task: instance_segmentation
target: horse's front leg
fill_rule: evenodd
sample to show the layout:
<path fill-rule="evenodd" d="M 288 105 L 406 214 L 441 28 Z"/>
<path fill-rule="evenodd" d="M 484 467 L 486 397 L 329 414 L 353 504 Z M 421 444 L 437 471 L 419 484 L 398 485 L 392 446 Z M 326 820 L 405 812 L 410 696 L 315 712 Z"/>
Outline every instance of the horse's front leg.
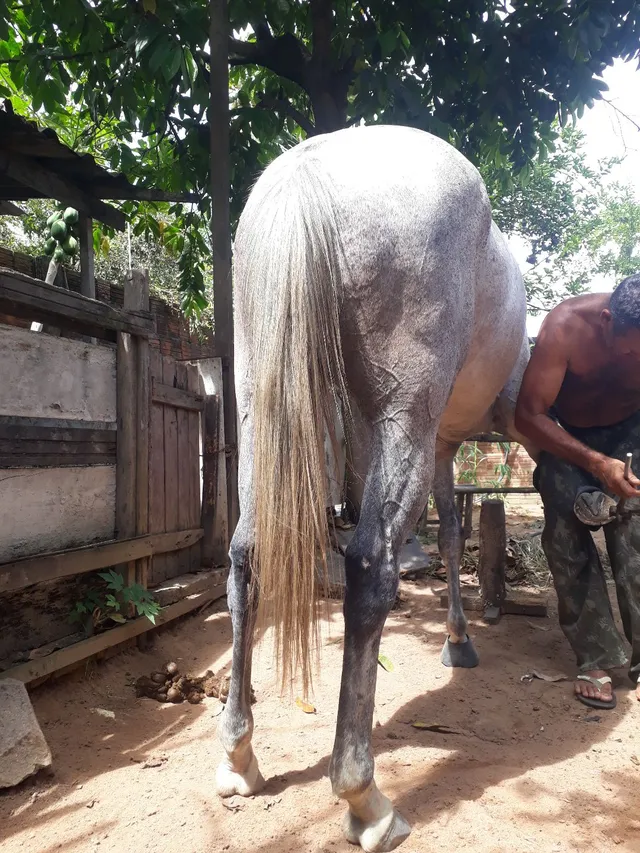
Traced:
<path fill-rule="evenodd" d="M 330 776 L 334 793 L 347 801 L 349 807 L 345 824 L 346 838 L 369 852 L 393 850 L 410 834 L 410 827 L 403 817 L 395 811 L 389 799 L 378 790 L 374 778 L 374 760 L 371 747 L 371 734 L 377 674 L 377 662 L 381 635 L 386 618 L 395 600 L 398 583 L 398 552 L 408 529 L 416 521 L 428 492 L 433 456 L 413 449 L 402 455 L 403 440 L 387 426 L 378 458 L 373 460 L 367 477 L 360 517 L 354 537 L 346 551 L 345 633 L 343 667 L 336 736 L 330 767 Z"/>

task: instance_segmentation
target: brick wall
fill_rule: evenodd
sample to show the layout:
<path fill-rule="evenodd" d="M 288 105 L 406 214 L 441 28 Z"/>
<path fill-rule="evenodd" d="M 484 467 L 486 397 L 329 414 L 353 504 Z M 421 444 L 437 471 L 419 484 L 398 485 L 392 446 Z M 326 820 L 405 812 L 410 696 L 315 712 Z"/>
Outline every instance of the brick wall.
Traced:
<path fill-rule="evenodd" d="M 150 310 L 156 320 L 156 334 L 150 337 L 150 346 L 160 350 L 163 355 L 170 355 L 179 360 L 189 360 L 216 356 L 213 332 L 203 336 L 190 331 L 188 323 L 179 311 L 154 295 L 150 296 Z M 44 257 L 35 258 L 0 247 L 0 266 L 18 271 L 32 277 L 44 280 L 47 271 L 49 260 Z M 122 286 L 97 278 L 96 283 L 96 299 L 122 308 L 124 299 L 124 290 Z M 80 274 L 73 270 L 66 270 L 67 280 L 70 290 L 80 293 Z M 30 322 L 0 314 L 0 323 L 29 327 Z"/>

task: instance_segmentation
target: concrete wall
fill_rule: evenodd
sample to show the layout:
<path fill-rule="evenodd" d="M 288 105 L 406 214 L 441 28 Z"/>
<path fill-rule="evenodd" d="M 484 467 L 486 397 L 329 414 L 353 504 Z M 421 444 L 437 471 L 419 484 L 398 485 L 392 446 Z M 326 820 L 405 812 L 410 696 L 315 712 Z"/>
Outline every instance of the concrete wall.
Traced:
<path fill-rule="evenodd" d="M 115 525 L 115 465 L 89 467 L 9 469 L 0 470 L 0 563 L 26 556 L 73 547 L 99 540 L 113 538 Z"/>
<path fill-rule="evenodd" d="M 0 326 L 0 416 L 67 419 L 77 421 L 116 422 L 116 348 L 91 344 L 8 326 Z M 0 562 L 53 550 L 59 550 L 113 537 L 115 524 L 115 466 L 0 469 Z"/>
<path fill-rule="evenodd" d="M 0 415 L 29 417 L 62 418 L 95 421 L 116 421 L 116 377 L 115 348 L 89 344 L 65 338 L 52 336 L 10 326 L 0 326 Z"/>

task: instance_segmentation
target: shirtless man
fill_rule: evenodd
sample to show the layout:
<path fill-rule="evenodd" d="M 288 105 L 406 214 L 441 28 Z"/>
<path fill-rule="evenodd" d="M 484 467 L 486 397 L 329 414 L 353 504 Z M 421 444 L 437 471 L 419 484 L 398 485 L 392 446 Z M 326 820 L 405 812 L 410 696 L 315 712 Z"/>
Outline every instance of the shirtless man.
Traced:
<path fill-rule="evenodd" d="M 603 524 L 625 634 L 632 647 L 629 673 L 640 701 L 640 514 L 618 520 L 608 512 L 618 498 L 634 499 L 640 482 L 632 473 L 627 481 L 623 460 L 630 451 L 637 471 L 640 460 L 640 272 L 623 280 L 612 294 L 588 294 L 567 300 L 550 312 L 543 324 L 523 380 L 516 411 L 516 427 L 542 451 L 533 480 L 544 504 L 545 522 L 542 543 L 557 590 L 560 624 L 577 658 L 579 673 L 575 685 L 576 696 L 585 704 L 600 708 L 614 708 L 616 701 L 608 671 L 627 663 L 629 658 L 615 626 L 603 572 L 591 532 Z M 640 509 L 636 499 L 625 506 Z"/>

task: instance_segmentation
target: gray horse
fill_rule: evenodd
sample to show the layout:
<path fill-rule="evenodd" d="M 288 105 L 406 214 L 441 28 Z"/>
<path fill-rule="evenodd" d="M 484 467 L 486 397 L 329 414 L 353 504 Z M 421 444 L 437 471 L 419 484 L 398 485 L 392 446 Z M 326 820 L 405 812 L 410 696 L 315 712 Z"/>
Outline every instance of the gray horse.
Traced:
<path fill-rule="evenodd" d="M 410 833 L 409 826 L 375 785 L 371 738 L 378 651 L 383 625 L 397 593 L 399 548 L 434 491 L 441 520 L 439 546 L 448 571 L 450 605 L 443 661 L 454 666 L 475 666 L 477 661 L 462 608 L 458 573 L 464 543 L 454 501 L 453 459 L 461 441 L 477 431 L 495 429 L 512 434 L 514 399 L 529 354 L 525 329 L 525 294 L 518 268 L 491 216 L 487 194 L 478 172 L 462 155 L 442 140 L 412 128 L 381 126 L 348 130 L 308 140 L 276 159 L 258 180 L 240 220 L 235 247 L 236 384 L 241 430 L 239 470 L 241 517 L 232 540 L 228 597 L 233 623 L 232 681 L 219 732 L 226 754 L 216 776 L 221 796 L 254 794 L 264 784 L 251 744 L 253 721 L 250 702 L 251 658 L 257 608 L 266 607 L 274 626 L 283 684 L 301 671 L 305 688 L 309 686 L 318 594 L 317 554 L 327 563 L 325 434 L 341 410 L 353 465 L 352 494 L 359 507 L 359 521 L 346 553 L 346 573 L 344 657 L 336 736 L 330 767 L 333 791 L 347 801 L 346 838 L 369 851 L 391 851 Z"/>

